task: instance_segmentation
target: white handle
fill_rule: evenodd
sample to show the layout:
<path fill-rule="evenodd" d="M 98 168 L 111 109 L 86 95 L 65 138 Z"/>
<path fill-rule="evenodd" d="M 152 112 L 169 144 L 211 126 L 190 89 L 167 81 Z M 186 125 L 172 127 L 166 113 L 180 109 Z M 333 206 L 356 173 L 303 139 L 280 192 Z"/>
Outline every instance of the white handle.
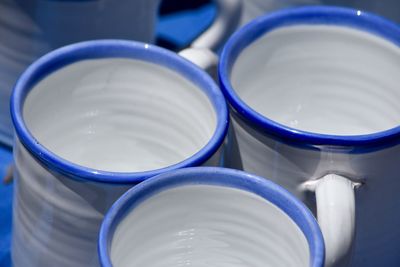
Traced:
<path fill-rule="evenodd" d="M 355 195 L 354 190 L 355 184 L 347 178 L 334 174 L 328 174 L 317 181 L 315 189 L 317 208 L 317 217 L 324 237 L 326 250 L 325 267 L 340 266 L 345 266 L 350 252 L 354 237 L 355 225 Z"/>
<path fill-rule="evenodd" d="M 211 26 L 191 44 L 189 48 L 182 50 L 179 54 L 199 66 L 212 76 L 216 80 L 217 78 L 217 69 L 218 59 L 217 55 L 212 52 L 218 49 L 234 30 L 237 26 L 240 20 L 242 5 L 242 0 L 215 0 L 218 10 L 218 14 Z"/>
<path fill-rule="evenodd" d="M 216 79 L 217 72 L 218 56 L 207 48 L 188 48 L 179 52 L 179 55 L 189 60 L 203 69 L 208 73 L 215 79 Z"/>
<path fill-rule="evenodd" d="M 237 27 L 239 23 L 241 14 L 242 6 L 242 0 L 215 0 L 217 6 L 217 10 L 218 14 L 209 28 L 201 35 L 194 41 L 192 42 L 191 47 L 202 48 L 207 48 L 216 51 Z"/>

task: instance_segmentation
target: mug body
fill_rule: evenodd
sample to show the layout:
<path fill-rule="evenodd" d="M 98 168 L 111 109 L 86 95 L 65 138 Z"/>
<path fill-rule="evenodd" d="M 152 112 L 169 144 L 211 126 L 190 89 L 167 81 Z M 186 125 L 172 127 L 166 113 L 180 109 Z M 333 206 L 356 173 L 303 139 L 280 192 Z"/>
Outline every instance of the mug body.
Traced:
<path fill-rule="evenodd" d="M 103 267 L 144 266 L 178 266 L 182 264 L 198 266 L 323 266 L 324 254 L 323 239 L 316 220 L 305 206 L 284 189 L 265 179 L 236 170 L 220 168 L 198 167 L 178 170 L 156 176 L 140 184 L 125 194 L 111 207 L 102 224 L 99 239 L 99 258 Z"/>
<path fill-rule="evenodd" d="M 340 6 L 347 7 L 378 14 L 387 18 L 395 22 L 400 22 L 400 15 L 399 2 L 396 0 L 380 0 L 379 2 L 372 0 L 292 0 L 288 1 L 272 0 L 247 0 L 243 2 L 243 9 L 241 17 L 241 25 L 244 25 L 250 21 L 269 12 L 277 11 L 277 10 L 285 8 L 297 7 L 307 5 L 321 5 Z"/>
<path fill-rule="evenodd" d="M 393 212 L 400 203 L 395 193 L 400 187 L 400 182 L 397 176 L 400 164 L 399 128 L 400 112 L 396 104 L 400 98 L 398 87 L 400 79 L 397 74 L 400 70 L 399 27 L 375 15 L 349 9 L 328 7 L 307 7 L 281 11 L 255 20 L 240 30 L 228 41 L 221 56 L 220 73 L 221 87 L 230 104 L 232 122 L 229 131 L 229 145 L 226 155 L 227 166 L 244 170 L 270 179 L 285 187 L 303 201 L 315 212 L 315 197 L 307 188 L 326 174 L 332 173 L 344 176 L 359 186 L 355 190 L 356 216 L 355 239 L 350 256 L 350 266 L 399 266 L 400 258 L 396 251 L 400 245 L 400 232 L 397 226 L 400 222 L 400 213 Z"/>
<path fill-rule="evenodd" d="M 321 4 L 339 6 L 348 7 L 377 14 L 389 19 L 397 23 L 400 23 L 400 17 L 399 2 L 395 0 L 381 0 L 378 5 L 377 2 L 372 0 L 321 0 Z"/>
<path fill-rule="evenodd" d="M 97 234 L 104 213 L 119 196 L 130 187 L 160 173 L 191 166 L 209 165 L 216 166 L 220 164 L 220 150 L 227 130 L 228 113 L 224 97 L 214 82 L 203 70 L 172 52 L 144 43 L 114 40 L 101 40 L 79 43 L 58 49 L 40 58 L 25 71 L 18 81 L 13 92 L 11 104 L 11 113 L 17 136 L 14 147 L 15 171 L 16 180 L 13 222 L 12 260 L 15 266 L 97 266 L 96 247 Z"/>
<path fill-rule="evenodd" d="M 0 46 L 0 142 L 12 146 L 12 125 L 9 112 L 9 100 L 12 89 L 18 77 L 30 63 L 39 57 L 52 50 L 72 43 L 96 39 L 126 39 L 152 43 L 154 39 L 155 24 L 160 0 L 121 0 L 116 3 L 112 0 L 96 1 L 87 0 L 79 1 L 69 0 L 65 1 L 41 0 L 5 0 L 0 2 L 0 34 L 2 38 Z"/>
<path fill-rule="evenodd" d="M 267 13 L 276 11 L 284 8 L 288 8 L 297 6 L 308 5 L 314 5 L 319 4 L 321 0 L 292 0 L 288 1 L 272 0 L 246 0 L 241 4 L 243 4 L 241 17 L 240 24 L 242 26 L 246 24 L 252 20 Z"/>
<path fill-rule="evenodd" d="M 313 149 L 301 147 L 296 144 L 291 144 L 271 138 L 268 134 L 245 125 L 246 121 L 240 120 L 232 114 L 231 119 L 231 127 L 228 134 L 229 143 L 225 156 L 225 166 L 242 170 L 265 177 L 287 189 L 303 202 L 316 214 L 316 200 L 314 194 L 307 187 L 328 173 L 335 173 L 349 177 L 355 182 L 362 185 L 355 189 L 355 200 L 356 206 L 355 213 L 356 223 L 354 245 L 347 260 L 351 262 L 348 266 L 388 266 L 399 266 L 400 258 L 397 252 L 400 245 L 400 231 L 398 227 L 400 220 L 400 214 L 395 212 L 400 204 L 397 193 L 400 187 L 400 183 L 398 179 L 400 146 L 396 145 L 373 151 L 366 150 L 355 153 L 353 147 L 343 148 L 322 147 L 318 146 Z"/>

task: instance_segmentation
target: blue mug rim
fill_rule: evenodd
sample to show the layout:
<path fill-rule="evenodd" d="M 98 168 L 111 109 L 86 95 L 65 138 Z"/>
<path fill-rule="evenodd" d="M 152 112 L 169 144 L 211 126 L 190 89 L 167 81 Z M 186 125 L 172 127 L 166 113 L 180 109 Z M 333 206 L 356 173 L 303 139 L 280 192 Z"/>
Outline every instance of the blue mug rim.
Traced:
<path fill-rule="evenodd" d="M 99 261 L 102 267 L 111 267 L 112 265 L 109 253 L 114 232 L 121 220 L 138 205 L 155 194 L 169 189 L 187 185 L 208 185 L 221 186 L 239 189 L 255 194 L 274 204 L 291 218 L 296 224 L 306 237 L 308 243 L 310 254 L 310 267 L 322 267 L 325 259 L 325 247 L 323 237 L 319 226 L 315 218 L 307 207 L 299 200 L 284 188 L 264 178 L 238 170 L 218 167 L 193 167 L 173 171 L 153 177 L 135 186 L 122 195 L 112 206 L 104 217 L 99 233 L 98 246 Z"/>
<path fill-rule="evenodd" d="M 227 105 L 222 93 L 216 84 L 207 73 L 193 63 L 171 51 L 150 44 L 133 41 L 109 39 L 82 42 L 65 46 L 47 54 L 38 59 L 26 69 L 17 81 L 13 90 L 10 101 L 11 116 L 17 136 L 25 148 L 37 159 L 48 168 L 76 180 L 116 184 L 135 184 L 158 174 L 176 169 L 201 165 L 213 156 L 221 146 L 226 135 L 229 123 L 229 115 Z M 118 172 L 104 171 L 86 167 L 68 161 L 58 156 L 40 144 L 29 130 L 23 119 L 23 107 L 25 99 L 33 86 L 47 76 L 65 66 L 83 60 L 100 59 L 103 58 L 128 58 L 150 62 L 172 70 L 182 76 L 205 92 L 214 109 L 216 116 L 216 128 L 208 143 L 193 155 L 178 163 L 162 168 L 139 172 Z"/>
<path fill-rule="evenodd" d="M 284 125 L 277 122 L 264 116 L 253 109 L 248 105 L 237 95 L 230 82 L 230 74 L 232 67 L 240 53 L 249 45 L 260 37 L 277 28 L 294 25 L 332 25 L 352 28 L 367 32 L 384 39 L 400 47 L 400 28 L 397 24 L 379 16 L 368 12 L 350 8 L 327 6 L 309 6 L 305 7 L 298 7 L 281 10 L 257 18 L 246 25 L 234 33 L 229 39 L 225 45 L 221 54 L 218 73 L 221 89 L 225 96 L 229 104 L 239 116 L 264 132 L 287 142 L 313 146 L 328 145 L 344 147 L 352 147 L 356 149 L 364 149 L 368 147 L 386 146 L 399 143 L 400 139 L 400 125 L 390 129 L 369 134 L 355 135 L 336 135 L 317 133 L 301 130 Z"/>

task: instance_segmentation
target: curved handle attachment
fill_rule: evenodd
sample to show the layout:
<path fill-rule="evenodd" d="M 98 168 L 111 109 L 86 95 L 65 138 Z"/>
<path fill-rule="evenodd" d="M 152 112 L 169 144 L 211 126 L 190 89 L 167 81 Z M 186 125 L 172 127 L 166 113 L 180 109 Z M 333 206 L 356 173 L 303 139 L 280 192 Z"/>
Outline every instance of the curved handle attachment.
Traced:
<path fill-rule="evenodd" d="M 242 0 L 215 0 L 218 10 L 218 14 L 211 26 L 189 46 L 190 47 L 179 52 L 180 55 L 191 61 L 203 69 L 208 73 L 216 80 L 217 78 L 217 72 L 218 56 L 212 52 L 217 50 L 235 29 L 239 23 L 242 9 Z"/>
<path fill-rule="evenodd" d="M 242 6 L 242 0 L 215 0 L 217 7 L 217 15 L 210 27 L 201 35 L 196 39 L 192 42 L 191 47 L 202 48 L 207 48 L 216 51 L 237 27 L 239 23 L 241 14 Z"/>
<path fill-rule="evenodd" d="M 179 55 L 187 59 L 197 65 L 211 75 L 214 79 L 215 81 L 217 73 L 218 56 L 207 48 L 188 48 L 179 52 Z"/>
<path fill-rule="evenodd" d="M 317 217 L 324 237 L 326 250 L 325 267 L 339 266 L 346 266 L 347 256 L 351 249 L 354 237 L 355 225 L 355 195 L 354 191 L 355 185 L 352 181 L 342 176 L 334 174 L 329 174 L 318 180 L 315 186 L 315 190 L 317 206 Z"/>

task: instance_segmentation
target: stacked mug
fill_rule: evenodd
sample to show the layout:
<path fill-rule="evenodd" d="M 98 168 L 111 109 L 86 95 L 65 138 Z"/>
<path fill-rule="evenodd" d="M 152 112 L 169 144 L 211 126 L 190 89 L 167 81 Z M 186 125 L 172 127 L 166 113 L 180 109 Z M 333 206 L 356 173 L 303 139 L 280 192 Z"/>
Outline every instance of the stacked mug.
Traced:
<path fill-rule="evenodd" d="M 12 261 L 14 266 L 98 266 L 96 243 L 99 228 L 105 212 L 120 195 L 134 185 L 154 175 L 185 167 L 207 165 L 216 166 L 220 164 L 221 149 L 226 133 L 229 119 L 225 100 L 217 85 L 200 67 L 208 71 L 216 70 L 217 58 L 209 49 L 217 49 L 238 22 L 240 0 L 216 0 L 218 14 L 209 28 L 179 55 L 152 45 L 155 19 L 160 1 L 73 1 L 28 1 L 8 0 L 1 4 L 2 18 L 9 23 L 0 24 L 9 33 L 5 45 L 11 49 L 5 56 L 12 62 L 0 65 L 6 69 L 0 73 L 10 81 L 33 59 L 44 54 L 26 69 L 16 83 L 11 98 L 11 116 L 16 134 L 13 148 L 15 185 L 13 213 Z M 9 143 L 11 139 L 10 127 L 0 130 L 1 141 Z M 1 88 L 6 96 L 10 83 Z M 199 67 L 184 58 L 194 61 Z M 8 126 L 2 120 L 1 126 Z"/>
<path fill-rule="evenodd" d="M 13 221 L 13 262 L 15 266 L 209 266 L 399 266 L 400 233 L 396 227 L 400 222 L 400 214 L 395 211 L 400 201 L 395 195 L 400 183 L 396 177 L 399 166 L 400 111 L 397 106 L 400 63 L 400 27 L 386 19 L 359 10 L 317 6 L 283 10 L 257 18 L 233 34 L 224 46 L 218 64 L 219 88 L 207 73 L 215 70 L 218 58 L 205 46 L 196 46 L 177 54 L 147 43 L 118 40 L 102 40 L 82 42 L 56 49 L 37 60 L 25 70 L 15 85 L 11 98 L 11 114 L 16 133 L 14 152 L 16 182 Z M 229 5 L 236 15 L 239 5 L 234 0 Z M 221 31 L 214 40 L 222 41 Z"/>
<path fill-rule="evenodd" d="M 219 72 L 221 88 L 231 108 L 231 124 L 228 150 L 225 159 L 227 166 L 247 171 L 270 179 L 285 187 L 314 210 L 323 233 L 326 247 L 326 266 L 398 266 L 400 262 L 398 251 L 400 244 L 400 233 L 397 226 L 400 222 L 400 214 L 395 211 L 400 202 L 396 194 L 400 184 L 397 175 L 399 168 L 400 114 L 397 103 L 400 96 L 398 89 L 400 65 L 400 26 L 375 15 L 358 10 L 333 7 L 304 7 L 281 11 L 256 19 L 234 34 L 225 46 L 220 59 Z"/>

